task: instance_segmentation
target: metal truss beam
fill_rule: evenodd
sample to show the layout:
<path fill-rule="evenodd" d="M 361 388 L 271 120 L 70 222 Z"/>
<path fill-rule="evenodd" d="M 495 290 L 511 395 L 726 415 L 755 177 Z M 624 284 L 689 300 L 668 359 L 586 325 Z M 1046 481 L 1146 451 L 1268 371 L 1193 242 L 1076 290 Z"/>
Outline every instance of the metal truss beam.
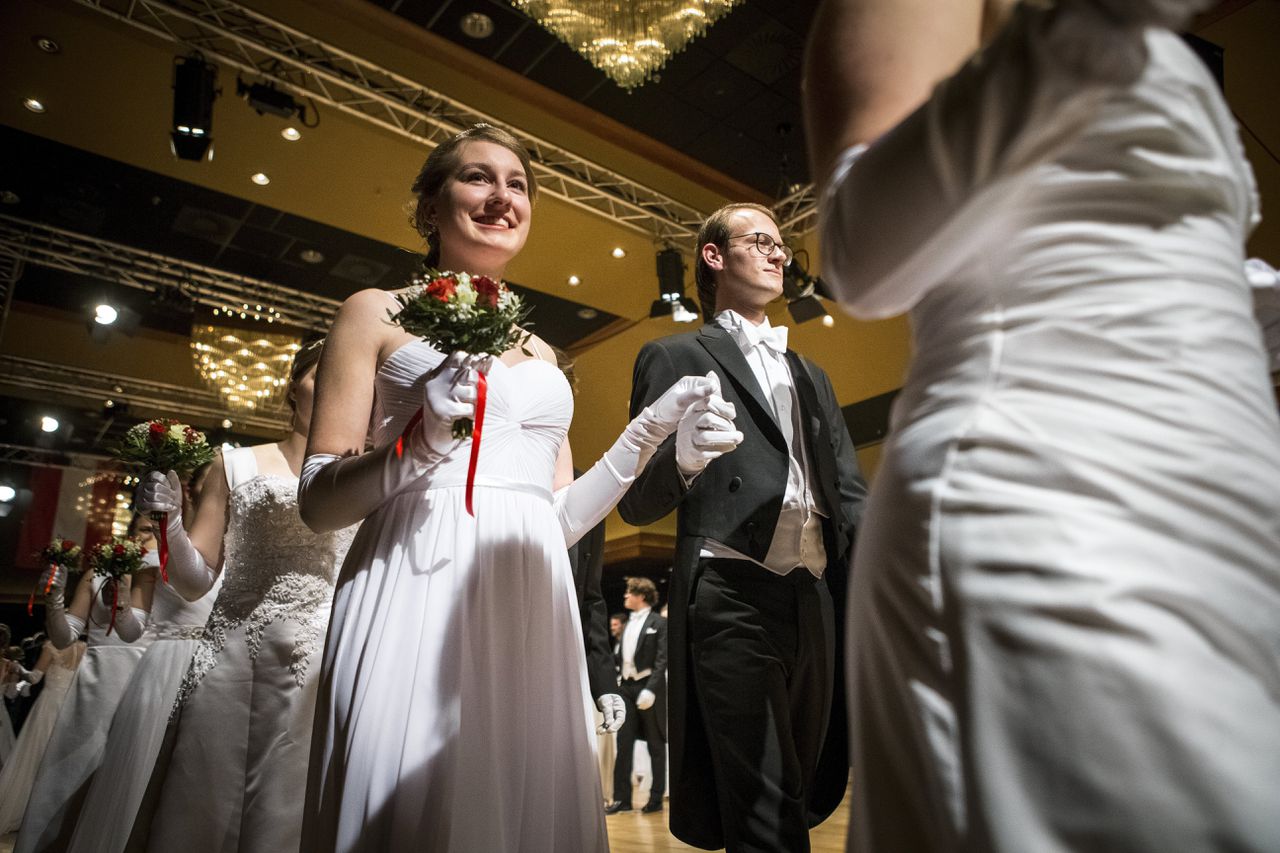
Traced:
<path fill-rule="evenodd" d="M 785 236 L 798 236 L 806 234 L 817 226 L 817 203 L 813 184 L 809 184 L 777 202 L 772 208 L 780 224 L 780 231 Z"/>
<path fill-rule="evenodd" d="M 211 429 L 228 416 L 234 420 L 237 428 L 282 433 L 289 428 L 288 412 L 259 412 L 229 411 L 221 398 L 212 392 L 190 387 L 120 375 L 9 355 L 0 355 L 0 386 L 54 395 L 62 402 L 81 401 L 90 403 L 95 409 L 108 399 L 127 404 L 140 412 L 163 412 L 166 416 L 180 418 Z"/>
<path fill-rule="evenodd" d="M 164 255 L 6 215 L 0 215 L 0 267 L 7 263 L 27 263 L 105 280 L 148 291 L 171 288 L 198 303 L 212 308 L 243 304 L 268 304 L 280 313 L 281 322 L 300 328 L 326 332 L 341 302 L 336 300 Z"/>
<path fill-rule="evenodd" d="M 229 0 L 75 0 L 79 4 L 165 39 L 216 57 L 219 62 L 249 74 L 269 78 L 284 89 L 328 105 L 393 132 L 433 146 L 477 122 L 505 123 L 410 79 Z M 530 151 L 537 183 L 544 192 L 660 241 L 684 241 L 694 237 L 704 215 L 693 208 L 537 136 L 512 128 L 517 138 Z"/>

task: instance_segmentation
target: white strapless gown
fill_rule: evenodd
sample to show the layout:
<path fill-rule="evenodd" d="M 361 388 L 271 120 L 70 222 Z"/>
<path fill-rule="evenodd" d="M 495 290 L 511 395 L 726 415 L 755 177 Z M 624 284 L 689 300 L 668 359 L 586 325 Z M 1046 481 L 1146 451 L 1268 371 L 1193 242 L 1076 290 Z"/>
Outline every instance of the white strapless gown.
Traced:
<path fill-rule="evenodd" d="M 1255 217 L 1252 176 L 1228 109 L 1200 62 L 1171 31 L 1106 28 L 1087 3 L 1062 0 L 1062 17 L 1023 6 L 986 56 L 940 86 L 925 107 L 869 149 L 852 169 L 850 151 L 824 197 L 823 272 L 855 313 L 875 317 L 910 308 L 917 348 L 859 536 L 848 609 L 854 796 L 849 849 L 877 853 L 941 851 L 1254 851 L 1280 851 L 1280 427 L 1243 267 L 1243 240 Z"/>
<path fill-rule="evenodd" d="M 556 457 L 572 417 L 572 396 L 566 379 L 554 365 L 536 359 L 510 367 L 496 362 L 489 375 L 489 397 L 474 497 L 475 518 L 464 509 L 464 485 L 471 442 L 465 442 L 425 478 L 405 489 L 365 519 L 340 574 L 322 669 L 302 850 L 384 853 L 590 853 L 607 849 L 576 594 L 564 540 L 550 503 Z M 442 357 L 427 345 L 414 341 L 391 355 L 376 376 L 374 439 L 379 447 L 395 440 L 423 399 L 424 376 Z"/>
<path fill-rule="evenodd" d="M 68 849 L 73 853 L 119 853 L 125 846 L 162 744 L 173 702 L 223 580 L 221 575 L 211 590 L 196 602 L 188 602 L 168 584 L 157 578 L 150 621 L 144 637 L 150 644 L 134 671 L 111 723 L 100 771 L 91 783 Z"/>

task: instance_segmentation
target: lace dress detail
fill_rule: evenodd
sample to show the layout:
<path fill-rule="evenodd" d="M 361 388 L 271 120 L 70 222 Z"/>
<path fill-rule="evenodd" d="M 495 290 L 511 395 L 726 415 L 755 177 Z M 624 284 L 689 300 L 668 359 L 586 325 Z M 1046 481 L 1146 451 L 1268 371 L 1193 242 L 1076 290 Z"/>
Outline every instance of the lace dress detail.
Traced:
<path fill-rule="evenodd" d="M 335 574 L 354 534 L 354 527 L 317 536 L 302 523 L 296 505 L 297 480 L 273 475 L 258 475 L 232 491 L 225 549 L 226 578 L 175 702 L 175 713 L 208 672 L 216 666 L 230 631 L 243 630 L 251 661 L 258 658 L 267 627 L 278 621 L 291 621 L 297 625 L 289 670 L 299 688 L 305 684 L 309 659 L 319 648 L 325 633 Z"/>

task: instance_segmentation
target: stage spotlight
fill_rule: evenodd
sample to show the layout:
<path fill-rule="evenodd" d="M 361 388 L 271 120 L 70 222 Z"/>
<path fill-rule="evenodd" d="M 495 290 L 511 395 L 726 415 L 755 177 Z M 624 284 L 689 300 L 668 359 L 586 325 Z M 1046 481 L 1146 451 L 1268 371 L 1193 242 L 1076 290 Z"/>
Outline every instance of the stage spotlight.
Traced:
<path fill-rule="evenodd" d="M 660 297 L 651 304 L 650 318 L 669 316 L 676 322 L 694 322 L 698 316 L 696 303 L 684 296 L 684 261 L 679 251 L 673 248 L 666 248 L 657 252 L 656 261 Z"/>
<path fill-rule="evenodd" d="M 0 484 L 0 503 L 12 503 L 15 499 L 17 495 L 16 489 L 10 485 L 6 484 Z"/>
<path fill-rule="evenodd" d="M 95 306 L 94 315 L 94 322 L 101 325 L 110 325 L 117 321 L 118 315 L 118 310 L 109 304 L 102 303 Z"/>
<path fill-rule="evenodd" d="M 830 327 L 834 322 L 828 322 L 831 318 L 816 293 L 825 293 L 825 287 L 819 278 L 810 275 L 794 258 L 784 269 L 783 293 L 787 301 L 788 310 L 796 324 L 820 318 L 825 326 Z"/>
<path fill-rule="evenodd" d="M 134 334 L 141 321 L 141 315 L 129 307 L 112 303 L 104 299 L 96 302 L 87 303 L 85 307 L 88 315 L 86 326 L 92 340 L 96 343 L 106 343 L 114 332 L 121 332 L 128 335 Z"/>
<path fill-rule="evenodd" d="M 213 158 L 212 122 L 214 101 L 220 93 L 215 87 L 217 67 L 197 55 L 175 58 L 173 118 L 171 132 L 171 150 L 180 160 L 199 161 Z"/>
<path fill-rule="evenodd" d="M 61 425 L 57 418 L 47 415 L 41 417 L 40 424 L 41 431 L 47 433 L 52 433 L 57 431 Z"/>

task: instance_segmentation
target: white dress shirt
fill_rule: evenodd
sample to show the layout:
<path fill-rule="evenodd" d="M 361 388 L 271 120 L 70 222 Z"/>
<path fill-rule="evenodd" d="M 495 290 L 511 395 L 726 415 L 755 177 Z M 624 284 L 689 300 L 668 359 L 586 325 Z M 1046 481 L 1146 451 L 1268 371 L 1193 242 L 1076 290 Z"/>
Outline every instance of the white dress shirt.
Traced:
<path fill-rule="evenodd" d="M 821 518 L 828 514 L 820 504 L 821 499 L 810 487 L 812 473 L 799 404 L 789 366 L 785 359 L 787 344 L 787 327 L 771 327 L 767 316 L 758 327 L 730 308 L 716 314 L 715 322 L 727 330 L 741 350 L 767 401 L 771 402 L 773 413 L 789 449 L 788 475 L 780 513 L 770 547 L 763 561 L 758 561 L 715 540 L 705 539 L 700 556 L 745 560 L 755 563 L 776 574 L 785 575 L 798 566 L 804 566 L 816 577 L 821 577 L 826 568 L 826 554 L 822 539 Z"/>
<path fill-rule="evenodd" d="M 651 669 L 637 671 L 634 660 L 636 649 L 644 628 L 645 621 L 651 611 L 651 607 L 646 607 L 640 610 L 632 612 L 623 632 L 622 643 L 622 657 L 621 678 L 626 679 L 643 679 L 652 673 Z"/>

